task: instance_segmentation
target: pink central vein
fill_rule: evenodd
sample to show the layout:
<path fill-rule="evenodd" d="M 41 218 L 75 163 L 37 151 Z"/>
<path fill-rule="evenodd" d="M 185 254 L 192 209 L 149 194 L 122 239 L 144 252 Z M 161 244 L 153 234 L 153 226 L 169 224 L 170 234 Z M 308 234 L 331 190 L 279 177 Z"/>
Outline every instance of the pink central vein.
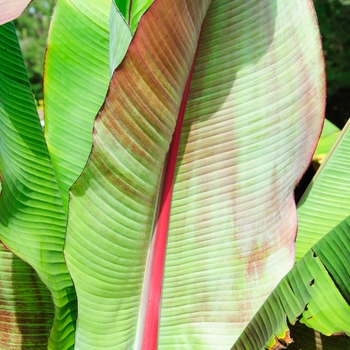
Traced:
<path fill-rule="evenodd" d="M 184 116 L 194 69 L 196 59 L 198 50 L 198 44 L 197 47 L 184 91 L 180 108 L 179 110 L 177 122 L 168 154 L 168 160 L 161 197 L 159 214 L 156 231 L 154 237 L 155 241 L 154 244 L 153 257 L 150 268 L 150 284 L 146 309 L 145 322 L 143 333 L 142 350 L 153 350 L 157 349 L 160 314 L 160 308 L 162 292 L 165 260 L 171 206 L 176 163 Z"/>

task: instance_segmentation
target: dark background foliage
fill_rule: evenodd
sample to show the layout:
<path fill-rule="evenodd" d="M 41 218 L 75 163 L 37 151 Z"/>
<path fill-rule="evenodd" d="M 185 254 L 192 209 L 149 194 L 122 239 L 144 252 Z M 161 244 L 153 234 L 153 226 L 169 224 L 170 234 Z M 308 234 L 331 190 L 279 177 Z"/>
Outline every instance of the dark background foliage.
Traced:
<path fill-rule="evenodd" d="M 314 0 L 314 3 L 318 18 L 326 63 L 327 83 L 327 109 L 326 114 L 327 118 L 339 127 L 342 128 L 350 116 L 350 22 L 350 1 L 326 0 Z"/>

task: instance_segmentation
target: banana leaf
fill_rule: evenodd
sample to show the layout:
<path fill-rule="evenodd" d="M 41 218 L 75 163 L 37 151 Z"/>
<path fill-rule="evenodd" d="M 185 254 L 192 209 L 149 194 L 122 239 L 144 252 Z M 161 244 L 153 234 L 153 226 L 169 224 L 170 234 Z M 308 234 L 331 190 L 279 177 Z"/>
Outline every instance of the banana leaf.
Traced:
<path fill-rule="evenodd" d="M 48 340 L 54 317 L 54 306 L 50 294 L 48 290 L 39 278 L 35 270 L 15 255 L 0 245 L 0 318 L 0 348 L 4 350 L 11 349 L 20 349 L 23 345 L 27 349 L 40 350 L 47 349 Z"/>
<path fill-rule="evenodd" d="M 91 149 L 93 122 L 105 98 L 110 80 L 110 69 L 114 70 L 124 56 L 132 37 L 131 29 L 115 5 L 114 1 L 108 0 L 101 0 L 97 2 L 93 0 L 84 1 L 80 0 L 57 0 L 49 31 L 44 73 L 44 99 L 45 137 L 66 212 L 68 208 L 68 191 L 82 171 L 86 162 Z M 137 8 L 136 14 L 139 18 L 149 5 L 149 0 L 133 1 L 130 5 L 130 13 L 134 13 Z M 137 20 L 132 17 L 133 21 L 137 24 Z"/>
<path fill-rule="evenodd" d="M 0 106 L 2 127 L 1 162 L 1 172 L 2 178 L 1 241 L 10 249 L 35 268 L 33 269 L 3 247 L 4 252 L 1 256 L 2 266 L 3 285 L 0 291 L 2 325 L 1 330 L 1 349 L 12 349 L 19 347 L 38 349 L 71 349 L 74 345 L 76 311 L 76 301 L 74 289 L 62 254 L 66 221 L 63 204 L 67 199 L 68 191 L 61 199 L 52 169 L 52 165 L 48 155 L 37 113 L 13 25 L 9 24 L 0 27 L 0 46 L 3 56 L 0 64 L 1 92 Z M 120 47 L 121 37 L 119 32 L 117 38 L 119 45 L 111 55 L 117 64 L 125 53 L 127 43 Z M 114 21 L 111 28 L 120 32 L 122 16 L 117 17 L 115 6 L 111 9 Z M 48 292 L 38 275 L 50 290 L 54 301 L 54 306 Z M 105 64 L 108 72 L 109 55 L 105 55 Z M 66 11 L 62 14 L 74 19 L 75 18 Z M 79 73 L 87 75 L 86 67 Z M 89 122 L 92 128 L 93 114 Z M 80 46 L 84 38 L 80 37 Z M 46 62 L 46 67 L 50 66 L 50 62 Z M 107 75 L 106 88 L 109 79 Z M 13 261 L 13 267 L 8 263 Z M 52 151 L 50 157 L 54 158 Z"/>
<path fill-rule="evenodd" d="M 50 154 L 46 149 L 22 65 L 8 81 L 13 59 L 3 61 L 1 105 L 2 135 L 1 154 L 2 184 L 1 239 L 10 249 L 32 265 L 52 293 L 54 302 L 66 292 L 66 321 L 57 321 L 62 305 L 56 306 L 55 322 L 48 348 L 71 349 L 75 338 L 77 349 L 154 348 L 228 349 L 279 281 L 293 265 L 296 216 L 292 191 L 310 162 L 321 128 L 325 101 L 324 66 L 316 20 L 311 2 L 221 0 L 211 1 L 157 0 L 142 18 L 125 58 L 119 66 L 139 18 L 137 9 L 147 7 L 150 2 L 118 2 L 125 21 L 115 7 L 111 7 L 111 54 L 107 56 L 109 4 L 58 0 L 53 20 L 47 53 L 45 85 L 46 105 L 46 137 Z M 107 92 L 110 71 L 115 68 L 105 101 L 94 123 L 92 151 L 83 173 L 70 192 L 68 230 L 64 236 L 68 203 L 68 190 L 82 170 L 90 150 L 92 122 Z M 76 288 L 78 303 L 77 331 L 74 335 L 75 311 L 75 295 L 60 252 L 66 239 L 65 257 Z M 317 269 L 324 258 L 312 253 Z M 26 94 L 24 99 L 16 97 L 24 86 Z M 30 117 L 22 113 L 30 105 Z M 43 333 L 50 327 L 46 318 Z M 15 37 L 13 29 L 5 37 Z M 19 314 L 15 303 L 12 312 Z M 64 275 L 65 283 L 57 283 Z M 43 181 L 40 172 L 47 174 Z M 18 48 L 12 51 L 19 56 Z"/>
<path fill-rule="evenodd" d="M 308 249 L 325 235 L 329 231 L 348 216 L 350 212 L 350 190 L 349 186 L 350 178 L 350 172 L 349 168 L 350 160 L 349 154 L 350 148 L 350 121 L 348 121 L 342 131 L 333 147 L 323 162 L 316 175 L 298 204 L 298 234 L 296 244 L 296 259 L 298 260 L 305 254 Z"/>
<path fill-rule="evenodd" d="M 132 33 L 135 33 L 139 22 L 142 16 L 153 2 L 153 0 L 115 0 L 115 2 L 113 1 L 129 25 Z"/>
<path fill-rule="evenodd" d="M 349 262 L 350 250 L 350 215 L 326 235 L 303 256 L 289 273 L 283 279 L 271 294 L 232 348 L 241 350 L 248 349 L 262 349 L 267 341 L 265 349 L 286 349 L 285 345 L 291 344 L 292 340 L 287 324 L 287 319 L 292 325 L 298 321 L 328 336 L 335 335 L 350 336 L 350 288 L 349 284 L 350 276 Z M 344 349 L 344 344 L 350 345 L 349 338 L 344 338 L 338 344 L 336 337 L 329 347 L 324 347 L 320 338 L 313 348 L 308 345 L 310 349 Z M 302 344 L 310 342 L 316 336 L 304 332 L 298 335 L 302 340 Z"/>
<path fill-rule="evenodd" d="M 77 291 L 79 313 L 77 321 L 76 348 L 154 348 L 225 349 L 231 347 L 249 321 L 294 262 L 294 243 L 297 224 L 293 190 L 310 162 L 322 127 L 325 99 L 324 64 L 312 1 L 289 2 L 285 1 L 178 1 L 156 0 L 141 19 L 125 58 L 114 72 L 105 101 L 95 120 L 92 151 L 83 173 L 71 189 L 65 251 L 66 261 Z"/>
<path fill-rule="evenodd" d="M 266 349 L 287 349 L 324 350 L 340 350 L 350 347 L 350 290 L 349 286 L 350 276 L 350 237 L 349 218 L 350 209 L 347 190 L 350 181 L 349 164 L 350 138 L 349 121 L 340 134 L 305 193 L 298 208 L 299 229 L 296 243 L 298 263 L 280 283 L 255 316 L 232 349 L 257 349 L 262 347 L 267 339 L 271 337 L 265 346 Z M 322 134 L 326 137 L 338 131 L 336 127 L 331 124 L 325 124 Z M 263 329 L 265 338 L 263 338 L 262 332 L 258 335 L 254 333 L 256 329 Z M 320 265 L 322 269 L 316 269 L 316 265 Z M 294 304 L 294 309 L 287 309 Z M 318 288 L 313 288 L 317 282 Z M 299 281 L 297 286 L 294 281 Z"/>
<path fill-rule="evenodd" d="M 23 260 L 32 266 L 51 293 L 55 311 L 49 342 L 49 348 L 66 349 L 73 347 L 76 316 L 76 296 L 71 278 L 68 272 L 63 253 L 66 223 L 66 217 L 44 138 L 35 103 L 30 87 L 13 24 L 11 22 L 0 26 L 0 52 L 5 53 L 0 62 L 0 157 L 2 186 L 0 200 L 0 239 L 5 246 Z M 32 344 L 24 323 L 20 306 L 22 300 L 17 296 L 9 298 L 18 306 L 11 307 L 12 315 L 16 315 L 18 324 L 17 331 L 23 330 L 23 337 L 10 337 L 12 331 L 8 332 L 7 328 L 1 330 L 2 334 L 1 338 L 9 337 L 7 345 L 3 344 L 2 349 L 13 349 L 12 338 L 18 348 L 38 345 L 34 335 Z M 11 290 L 1 289 L 1 299 L 6 299 L 8 295 L 19 293 L 21 289 L 14 287 L 22 272 L 24 273 L 23 282 L 27 279 L 25 268 L 14 268 L 14 273 L 5 275 L 4 283 L 9 284 Z M 43 331 L 47 334 L 47 317 L 51 316 L 53 310 L 46 310 L 44 301 L 42 305 Z M 41 281 L 37 279 L 30 282 L 34 289 L 46 290 Z M 33 300 L 32 295 L 22 296 L 28 303 L 27 310 L 33 310 L 37 304 L 30 304 Z M 2 254 L 1 264 L 8 264 L 9 258 Z M 6 313 L 6 308 L 1 308 L 0 314 Z M 23 341 L 30 342 L 23 345 Z"/>

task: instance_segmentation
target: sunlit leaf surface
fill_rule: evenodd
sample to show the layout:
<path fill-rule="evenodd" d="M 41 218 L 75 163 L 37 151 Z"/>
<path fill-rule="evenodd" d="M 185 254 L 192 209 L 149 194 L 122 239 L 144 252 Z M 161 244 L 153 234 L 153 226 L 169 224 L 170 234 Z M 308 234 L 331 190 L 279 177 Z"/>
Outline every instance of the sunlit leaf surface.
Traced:
<path fill-rule="evenodd" d="M 77 341 L 80 347 L 105 348 L 141 346 L 147 337 L 158 337 L 157 333 L 143 334 L 149 315 L 160 318 L 158 347 L 170 350 L 176 346 L 185 349 L 226 349 L 231 346 L 274 287 L 293 265 L 296 228 L 296 213 L 292 191 L 310 162 L 322 126 L 325 88 L 321 46 L 311 1 L 290 2 L 284 1 L 162 1 L 156 0 L 142 18 L 126 57 L 114 73 L 106 100 L 95 122 L 93 149 L 84 172 L 72 189 L 65 254 L 77 290 L 79 311 Z M 161 184 L 168 171 L 166 158 L 182 102 L 186 97 L 187 101 L 175 173 L 166 260 L 157 260 L 158 214 L 164 210 L 158 199 L 163 192 Z M 166 264 L 160 314 L 147 311 L 153 261 Z M 189 94 L 183 96 L 192 64 L 194 68 Z"/>

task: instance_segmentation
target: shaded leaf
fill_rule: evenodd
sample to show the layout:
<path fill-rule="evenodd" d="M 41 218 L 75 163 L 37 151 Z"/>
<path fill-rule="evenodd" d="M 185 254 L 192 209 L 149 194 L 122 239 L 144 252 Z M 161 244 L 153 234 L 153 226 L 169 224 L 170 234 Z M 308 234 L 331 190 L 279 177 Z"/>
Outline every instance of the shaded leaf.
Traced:
<path fill-rule="evenodd" d="M 142 16 L 149 7 L 153 2 L 155 0 L 115 0 L 115 2 L 120 11 L 129 25 L 133 33 L 136 31 L 139 22 Z"/>
<path fill-rule="evenodd" d="M 290 326 L 293 337 L 293 343 L 288 346 L 288 350 L 301 350 L 299 349 L 308 350 L 341 350 L 350 348 L 350 337 L 342 335 L 326 336 L 298 322 L 294 326 Z"/>
<path fill-rule="evenodd" d="M 76 302 L 74 288 L 65 263 L 62 251 L 64 242 L 66 219 L 61 200 L 43 135 L 33 96 L 30 90 L 13 23 L 0 26 L 0 50 L 6 53 L 6 59 L 0 61 L 0 160 L 2 175 L 2 190 L 0 200 L 0 238 L 4 245 L 34 268 L 51 293 L 55 307 L 55 313 L 54 324 L 50 335 L 49 346 L 53 349 L 70 349 L 74 343 L 75 318 Z"/>
<path fill-rule="evenodd" d="M 323 127 L 321 136 L 318 142 L 313 158 L 313 162 L 317 162 L 320 165 L 332 147 L 338 137 L 340 133 L 340 129 L 326 119 Z"/>
<path fill-rule="evenodd" d="M 0 347 L 2 350 L 25 349 L 42 350 L 47 348 L 49 333 L 52 326 L 54 315 L 54 306 L 50 294 L 34 270 L 20 259 L 0 245 Z"/>

